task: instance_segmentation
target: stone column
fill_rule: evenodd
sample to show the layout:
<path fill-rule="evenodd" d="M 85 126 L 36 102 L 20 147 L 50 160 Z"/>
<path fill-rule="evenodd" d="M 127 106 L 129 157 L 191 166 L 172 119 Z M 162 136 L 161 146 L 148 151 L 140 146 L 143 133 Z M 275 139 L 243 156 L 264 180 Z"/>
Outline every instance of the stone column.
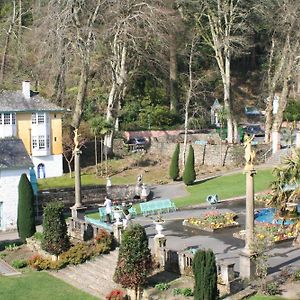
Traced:
<path fill-rule="evenodd" d="M 254 225 L 254 176 L 256 172 L 253 165 L 255 158 L 255 152 L 252 148 L 252 141 L 254 137 L 245 136 L 245 140 L 244 144 L 245 150 L 245 157 L 246 163 L 244 168 L 246 175 L 246 209 L 245 242 L 245 248 L 241 251 L 240 256 L 240 277 L 250 279 L 254 277 L 255 273 L 255 265 L 253 259 L 253 254 L 251 250 L 251 244 L 253 243 Z"/>
<path fill-rule="evenodd" d="M 81 152 L 78 148 L 74 150 L 75 154 L 74 160 L 75 176 L 75 205 L 71 207 L 71 209 L 72 217 L 84 220 L 84 216 L 86 208 L 82 205 L 81 200 L 81 186 L 80 157 Z"/>
<path fill-rule="evenodd" d="M 155 236 L 154 239 L 154 253 L 155 257 L 159 264 L 162 269 L 164 269 L 166 264 L 166 255 L 165 251 L 166 247 L 166 241 L 167 241 L 166 237 L 162 235 L 163 236 Z"/>

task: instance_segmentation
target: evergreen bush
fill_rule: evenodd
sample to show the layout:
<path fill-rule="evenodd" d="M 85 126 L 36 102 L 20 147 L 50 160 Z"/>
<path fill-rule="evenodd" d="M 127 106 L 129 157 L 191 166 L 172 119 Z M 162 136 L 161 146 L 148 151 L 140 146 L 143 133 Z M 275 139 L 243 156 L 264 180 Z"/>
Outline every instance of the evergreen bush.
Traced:
<path fill-rule="evenodd" d="M 67 226 L 63 215 L 64 205 L 58 202 L 54 202 L 47 204 L 44 210 L 43 230 L 42 248 L 51 254 L 58 255 L 70 248 L 70 243 L 69 238 L 67 234 Z"/>
<path fill-rule="evenodd" d="M 26 174 L 22 174 L 19 182 L 18 191 L 18 208 L 17 223 L 17 227 L 20 239 L 25 243 L 26 238 L 33 236 L 36 231 L 35 223 L 34 208 L 34 196 L 33 192 L 32 187 L 28 179 Z"/>
<path fill-rule="evenodd" d="M 147 276 L 149 275 L 152 269 L 152 261 L 151 254 L 150 250 L 148 246 L 148 239 L 145 230 L 141 225 L 137 224 L 132 224 L 123 232 L 121 244 L 119 250 L 119 254 L 118 261 L 114 276 L 114 281 L 122 285 L 123 288 L 127 288 L 134 289 L 137 295 L 140 288 L 146 281 Z"/>
<path fill-rule="evenodd" d="M 169 175 L 172 180 L 176 180 L 178 178 L 179 174 L 179 158 L 180 148 L 179 144 L 177 144 L 173 154 L 169 170 Z"/>
<path fill-rule="evenodd" d="M 189 151 L 187 159 L 185 165 L 185 167 L 183 175 L 183 180 L 186 185 L 192 185 L 194 182 L 196 178 L 195 166 L 194 159 L 194 150 L 192 146 L 190 144 L 189 149 Z"/>
<path fill-rule="evenodd" d="M 217 271 L 214 253 L 210 250 L 206 251 L 204 250 L 199 250 L 195 254 L 193 262 L 193 272 L 195 280 L 194 291 L 194 300 L 214 300 L 218 299 L 217 278 Z"/>

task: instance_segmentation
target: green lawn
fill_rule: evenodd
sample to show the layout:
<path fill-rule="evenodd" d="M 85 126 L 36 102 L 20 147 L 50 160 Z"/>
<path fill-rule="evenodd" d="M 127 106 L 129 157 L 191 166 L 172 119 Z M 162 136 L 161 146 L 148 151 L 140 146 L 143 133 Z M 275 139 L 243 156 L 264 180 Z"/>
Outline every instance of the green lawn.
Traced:
<path fill-rule="evenodd" d="M 217 194 L 221 200 L 239 196 L 242 196 L 246 194 L 245 189 L 245 174 L 241 173 L 231 175 L 223 176 L 215 178 L 187 187 L 187 191 L 191 194 L 183 198 L 173 199 L 177 207 L 184 207 L 189 205 L 193 205 L 205 202 L 207 196 L 213 194 Z M 271 169 L 266 169 L 264 170 L 258 170 L 254 178 L 255 182 L 255 192 L 259 192 L 268 189 L 271 181 L 273 180 L 272 171 Z"/>
<path fill-rule="evenodd" d="M 256 295 L 254 296 L 249 298 L 248 300 L 284 300 L 287 298 L 283 298 L 278 296 L 268 296 L 260 295 Z"/>
<path fill-rule="evenodd" d="M 57 279 L 50 275 L 45 272 L 31 272 L 15 277 L 0 277 L 0 299 L 11 300 L 40 300 L 44 299 L 51 300 L 94 300 L 98 299 L 71 286 L 58 279 Z"/>
<path fill-rule="evenodd" d="M 219 177 L 187 187 L 189 195 L 183 198 L 173 199 L 177 207 L 184 207 L 197 204 L 203 203 L 206 201 L 206 197 L 211 194 L 218 194 L 220 200 L 234 197 L 241 196 L 245 195 L 245 174 L 241 173 L 231 175 L 223 176 Z M 273 180 L 272 171 L 271 169 L 267 169 L 263 170 L 258 170 L 255 176 L 255 192 L 259 192 L 268 189 L 271 181 Z M 99 219 L 99 215 L 98 212 L 87 214 L 92 218 Z M 137 212 L 139 213 L 139 205 L 136 205 Z"/>

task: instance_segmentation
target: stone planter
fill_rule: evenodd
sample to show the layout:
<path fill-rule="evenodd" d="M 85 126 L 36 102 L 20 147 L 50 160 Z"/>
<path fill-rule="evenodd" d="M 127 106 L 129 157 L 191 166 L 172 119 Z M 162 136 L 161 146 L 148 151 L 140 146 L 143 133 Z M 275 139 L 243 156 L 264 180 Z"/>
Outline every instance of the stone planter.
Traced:
<path fill-rule="evenodd" d="M 122 210 L 118 209 L 114 209 L 112 210 L 115 220 L 116 218 L 116 224 L 122 224 L 121 220 L 122 216 Z"/>
<path fill-rule="evenodd" d="M 162 234 L 163 228 L 164 230 L 163 225 L 166 222 L 163 220 L 159 220 L 161 221 L 153 221 L 154 226 L 155 224 L 155 228 L 157 232 L 157 235 L 156 233 L 155 238 L 160 238 L 165 236 Z"/>

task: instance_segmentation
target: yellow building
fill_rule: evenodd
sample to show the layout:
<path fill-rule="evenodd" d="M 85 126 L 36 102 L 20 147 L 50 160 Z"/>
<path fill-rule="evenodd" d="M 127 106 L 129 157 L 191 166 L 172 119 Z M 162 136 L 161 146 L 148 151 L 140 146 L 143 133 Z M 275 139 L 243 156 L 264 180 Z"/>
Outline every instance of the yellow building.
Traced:
<path fill-rule="evenodd" d="M 30 81 L 24 81 L 22 85 L 22 91 L 0 91 L 0 138 L 2 138 L 14 136 L 22 140 L 28 153 L 32 159 L 37 176 L 42 178 L 47 177 L 61 176 L 63 172 L 62 163 L 62 117 L 63 109 L 39 96 L 38 93 L 30 91 Z"/>

